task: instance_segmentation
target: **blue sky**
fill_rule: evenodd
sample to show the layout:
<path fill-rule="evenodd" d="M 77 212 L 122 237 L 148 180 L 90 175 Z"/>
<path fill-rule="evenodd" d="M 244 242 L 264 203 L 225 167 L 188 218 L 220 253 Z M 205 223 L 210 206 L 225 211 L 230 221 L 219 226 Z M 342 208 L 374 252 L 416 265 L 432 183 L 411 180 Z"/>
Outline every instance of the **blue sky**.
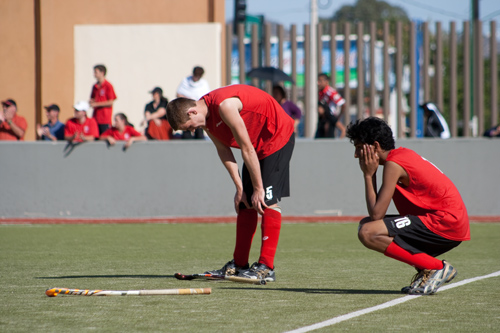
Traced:
<path fill-rule="evenodd" d="M 461 25 L 464 20 L 470 19 L 471 7 L 471 0 L 384 0 L 392 5 L 402 7 L 412 19 L 417 19 L 434 23 L 438 21 L 442 22 L 443 28 L 447 30 L 451 20 L 457 22 L 457 29 L 461 30 Z M 297 24 L 297 28 L 301 31 L 304 24 L 309 23 L 309 8 L 310 0 L 247 0 L 247 14 L 254 15 L 264 15 L 266 19 L 285 25 Z M 497 35 L 500 35 L 500 0 L 479 0 L 480 11 L 480 18 L 489 21 L 493 19 L 497 21 Z M 353 5 L 357 0 L 317 0 L 320 9 L 318 9 L 319 17 L 331 17 L 335 11 L 344 5 Z M 234 8 L 234 0 L 225 0 L 226 10 L 226 20 L 232 20 Z M 489 23 L 485 23 L 484 28 L 485 33 L 489 34 Z"/>

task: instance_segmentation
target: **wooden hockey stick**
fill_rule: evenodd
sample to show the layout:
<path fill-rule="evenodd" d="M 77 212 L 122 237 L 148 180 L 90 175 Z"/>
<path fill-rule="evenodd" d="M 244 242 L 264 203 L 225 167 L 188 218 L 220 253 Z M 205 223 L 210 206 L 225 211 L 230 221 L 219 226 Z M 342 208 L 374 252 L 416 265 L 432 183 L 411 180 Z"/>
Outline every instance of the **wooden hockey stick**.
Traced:
<path fill-rule="evenodd" d="M 91 296 L 138 296 L 161 295 L 190 295 L 207 294 L 211 294 L 211 288 L 171 289 L 142 290 L 128 290 L 124 291 L 104 290 L 92 290 L 80 289 L 58 288 L 52 288 L 46 290 L 45 294 L 50 297 L 54 297 L 60 294 L 68 295 Z"/>
<path fill-rule="evenodd" d="M 265 285 L 266 281 L 263 279 L 254 279 L 242 277 L 234 276 L 219 275 L 209 274 L 187 274 L 175 273 L 174 275 L 176 279 L 183 280 L 192 280 L 196 279 L 211 280 L 226 280 L 234 282 L 243 283 Z"/>

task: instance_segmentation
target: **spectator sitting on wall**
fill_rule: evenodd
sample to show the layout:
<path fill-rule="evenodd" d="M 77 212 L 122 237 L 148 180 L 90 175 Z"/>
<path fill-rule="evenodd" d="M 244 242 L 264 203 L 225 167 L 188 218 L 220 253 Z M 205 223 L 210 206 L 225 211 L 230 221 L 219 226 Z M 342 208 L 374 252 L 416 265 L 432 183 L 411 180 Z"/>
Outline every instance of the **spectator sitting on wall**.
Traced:
<path fill-rule="evenodd" d="M 2 105 L 3 109 L 0 113 L 0 140 L 16 141 L 20 140 L 24 140 L 24 136 L 27 128 L 27 123 L 24 117 L 17 115 L 17 105 L 15 101 L 11 99 L 7 99 L 9 100 L 2 101 Z"/>
<path fill-rule="evenodd" d="M 40 140 L 51 141 L 64 140 L 64 124 L 59 121 L 59 115 L 60 109 L 57 104 L 52 104 L 48 106 L 45 106 L 46 114 L 48 121 L 46 125 L 37 124 L 37 133 Z"/>
<path fill-rule="evenodd" d="M 100 140 L 106 140 L 110 145 L 114 145 L 118 141 L 126 141 L 123 149 L 127 149 L 133 142 L 138 141 L 145 141 L 147 140 L 146 136 L 142 135 L 137 131 L 134 128 L 128 121 L 126 115 L 122 113 L 119 113 L 114 116 L 115 126 L 107 130 L 101 135 Z"/>
<path fill-rule="evenodd" d="M 500 124 L 497 125 L 489 129 L 484 132 L 483 136 L 488 137 L 500 137 Z"/>
<path fill-rule="evenodd" d="M 421 105 L 424 110 L 424 115 L 426 118 L 426 126 L 424 134 L 425 137 L 432 137 L 446 139 L 450 138 L 450 133 L 447 122 L 439 111 L 437 107 L 434 103 L 428 102 Z"/>
<path fill-rule="evenodd" d="M 65 125 L 64 138 L 72 143 L 76 143 L 88 141 L 93 141 L 99 137 L 98 126 L 94 118 L 87 118 L 87 111 L 90 107 L 88 102 L 84 101 L 80 101 L 74 105 L 74 111 L 75 117 L 68 120 Z"/>
<path fill-rule="evenodd" d="M 182 97 L 191 99 L 196 101 L 200 99 L 203 95 L 207 94 L 210 90 L 208 82 L 201 77 L 204 75 L 204 68 L 197 66 L 193 68 L 193 72 L 191 76 L 184 78 L 178 87 L 176 94 L 176 98 Z M 183 131 L 182 138 L 185 139 L 204 139 L 203 129 L 200 128 L 195 130 L 194 135 L 189 131 Z"/>
<path fill-rule="evenodd" d="M 97 123 L 98 124 L 99 134 L 101 134 L 106 130 L 111 127 L 112 121 L 113 104 L 117 97 L 113 87 L 105 78 L 107 71 L 106 67 L 102 64 L 94 66 L 94 76 L 98 81 L 93 85 L 90 100 L 90 106 L 94 109 L 93 116 Z"/>
<path fill-rule="evenodd" d="M 148 139 L 161 140 L 167 140 L 171 139 L 172 135 L 172 130 L 167 120 L 166 113 L 166 109 L 168 102 L 167 98 L 163 97 L 163 90 L 159 87 L 155 87 L 150 93 L 152 94 L 153 100 L 145 106 L 145 110 L 144 112 L 145 118 L 141 124 L 147 123 L 147 127 L 145 133 Z"/>
<path fill-rule="evenodd" d="M 344 138 L 346 134 L 346 127 L 342 123 L 338 121 L 338 117 L 334 115 L 330 112 L 329 106 L 326 103 L 320 102 L 318 104 L 318 121 L 317 130 L 315 136 L 316 139 L 321 138 L 335 138 L 335 130 L 336 128 L 340 130 L 340 138 Z"/>
<path fill-rule="evenodd" d="M 298 133 L 297 129 L 301 119 L 302 113 L 299 107 L 293 102 L 286 99 L 286 94 L 284 88 L 278 85 L 274 85 L 272 91 L 272 95 L 285 111 L 294 121 L 294 131 L 297 136 L 297 132 Z"/>

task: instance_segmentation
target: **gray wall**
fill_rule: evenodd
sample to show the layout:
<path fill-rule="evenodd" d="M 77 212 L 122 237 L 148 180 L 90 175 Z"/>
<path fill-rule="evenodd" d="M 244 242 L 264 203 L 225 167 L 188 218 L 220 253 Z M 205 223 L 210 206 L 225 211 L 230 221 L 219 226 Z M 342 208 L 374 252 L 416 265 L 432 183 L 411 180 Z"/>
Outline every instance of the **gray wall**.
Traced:
<path fill-rule="evenodd" d="M 72 148 L 65 143 L 35 142 L 0 142 L 0 217 L 17 217 L 40 218 L 63 217 L 103 218 L 114 217 L 228 216 L 233 214 L 233 203 L 234 187 L 211 142 L 186 141 L 152 142 L 135 143 L 128 151 L 123 151 L 121 142 L 112 148 L 101 142 L 84 143 Z M 364 187 L 358 163 L 353 157 L 354 147 L 346 140 L 297 140 L 291 167 L 291 198 L 285 198 L 281 204 L 284 215 L 365 215 Z M 479 138 L 463 139 L 445 140 L 428 139 L 400 140 L 396 144 L 413 149 L 434 163 L 453 180 L 461 193 L 470 215 L 483 216 L 500 216 L 499 184 L 500 140 Z M 240 151 L 234 150 L 235 155 L 241 166 Z M 394 207 L 390 206 L 390 212 L 395 213 Z"/>

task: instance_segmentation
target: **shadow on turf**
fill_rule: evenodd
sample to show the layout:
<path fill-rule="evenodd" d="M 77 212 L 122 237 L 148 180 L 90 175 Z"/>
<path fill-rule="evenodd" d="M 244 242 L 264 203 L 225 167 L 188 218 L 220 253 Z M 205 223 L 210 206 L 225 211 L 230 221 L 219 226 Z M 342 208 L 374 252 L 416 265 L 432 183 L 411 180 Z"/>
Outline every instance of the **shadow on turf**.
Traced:
<path fill-rule="evenodd" d="M 174 278 L 174 275 L 74 275 L 72 276 L 64 276 L 42 277 L 35 277 L 35 279 L 70 279 L 91 278 Z"/>
<path fill-rule="evenodd" d="M 238 288 L 234 287 L 224 287 L 220 289 L 228 289 L 239 290 L 243 289 L 247 290 L 264 291 L 262 290 L 275 291 L 295 292 L 299 293 L 322 294 L 375 294 L 373 295 L 382 294 L 401 294 L 401 291 L 393 290 L 372 290 L 350 289 L 344 289 L 310 288 L 270 288 L 266 287 L 260 288 L 254 288 L 242 287 Z"/>

